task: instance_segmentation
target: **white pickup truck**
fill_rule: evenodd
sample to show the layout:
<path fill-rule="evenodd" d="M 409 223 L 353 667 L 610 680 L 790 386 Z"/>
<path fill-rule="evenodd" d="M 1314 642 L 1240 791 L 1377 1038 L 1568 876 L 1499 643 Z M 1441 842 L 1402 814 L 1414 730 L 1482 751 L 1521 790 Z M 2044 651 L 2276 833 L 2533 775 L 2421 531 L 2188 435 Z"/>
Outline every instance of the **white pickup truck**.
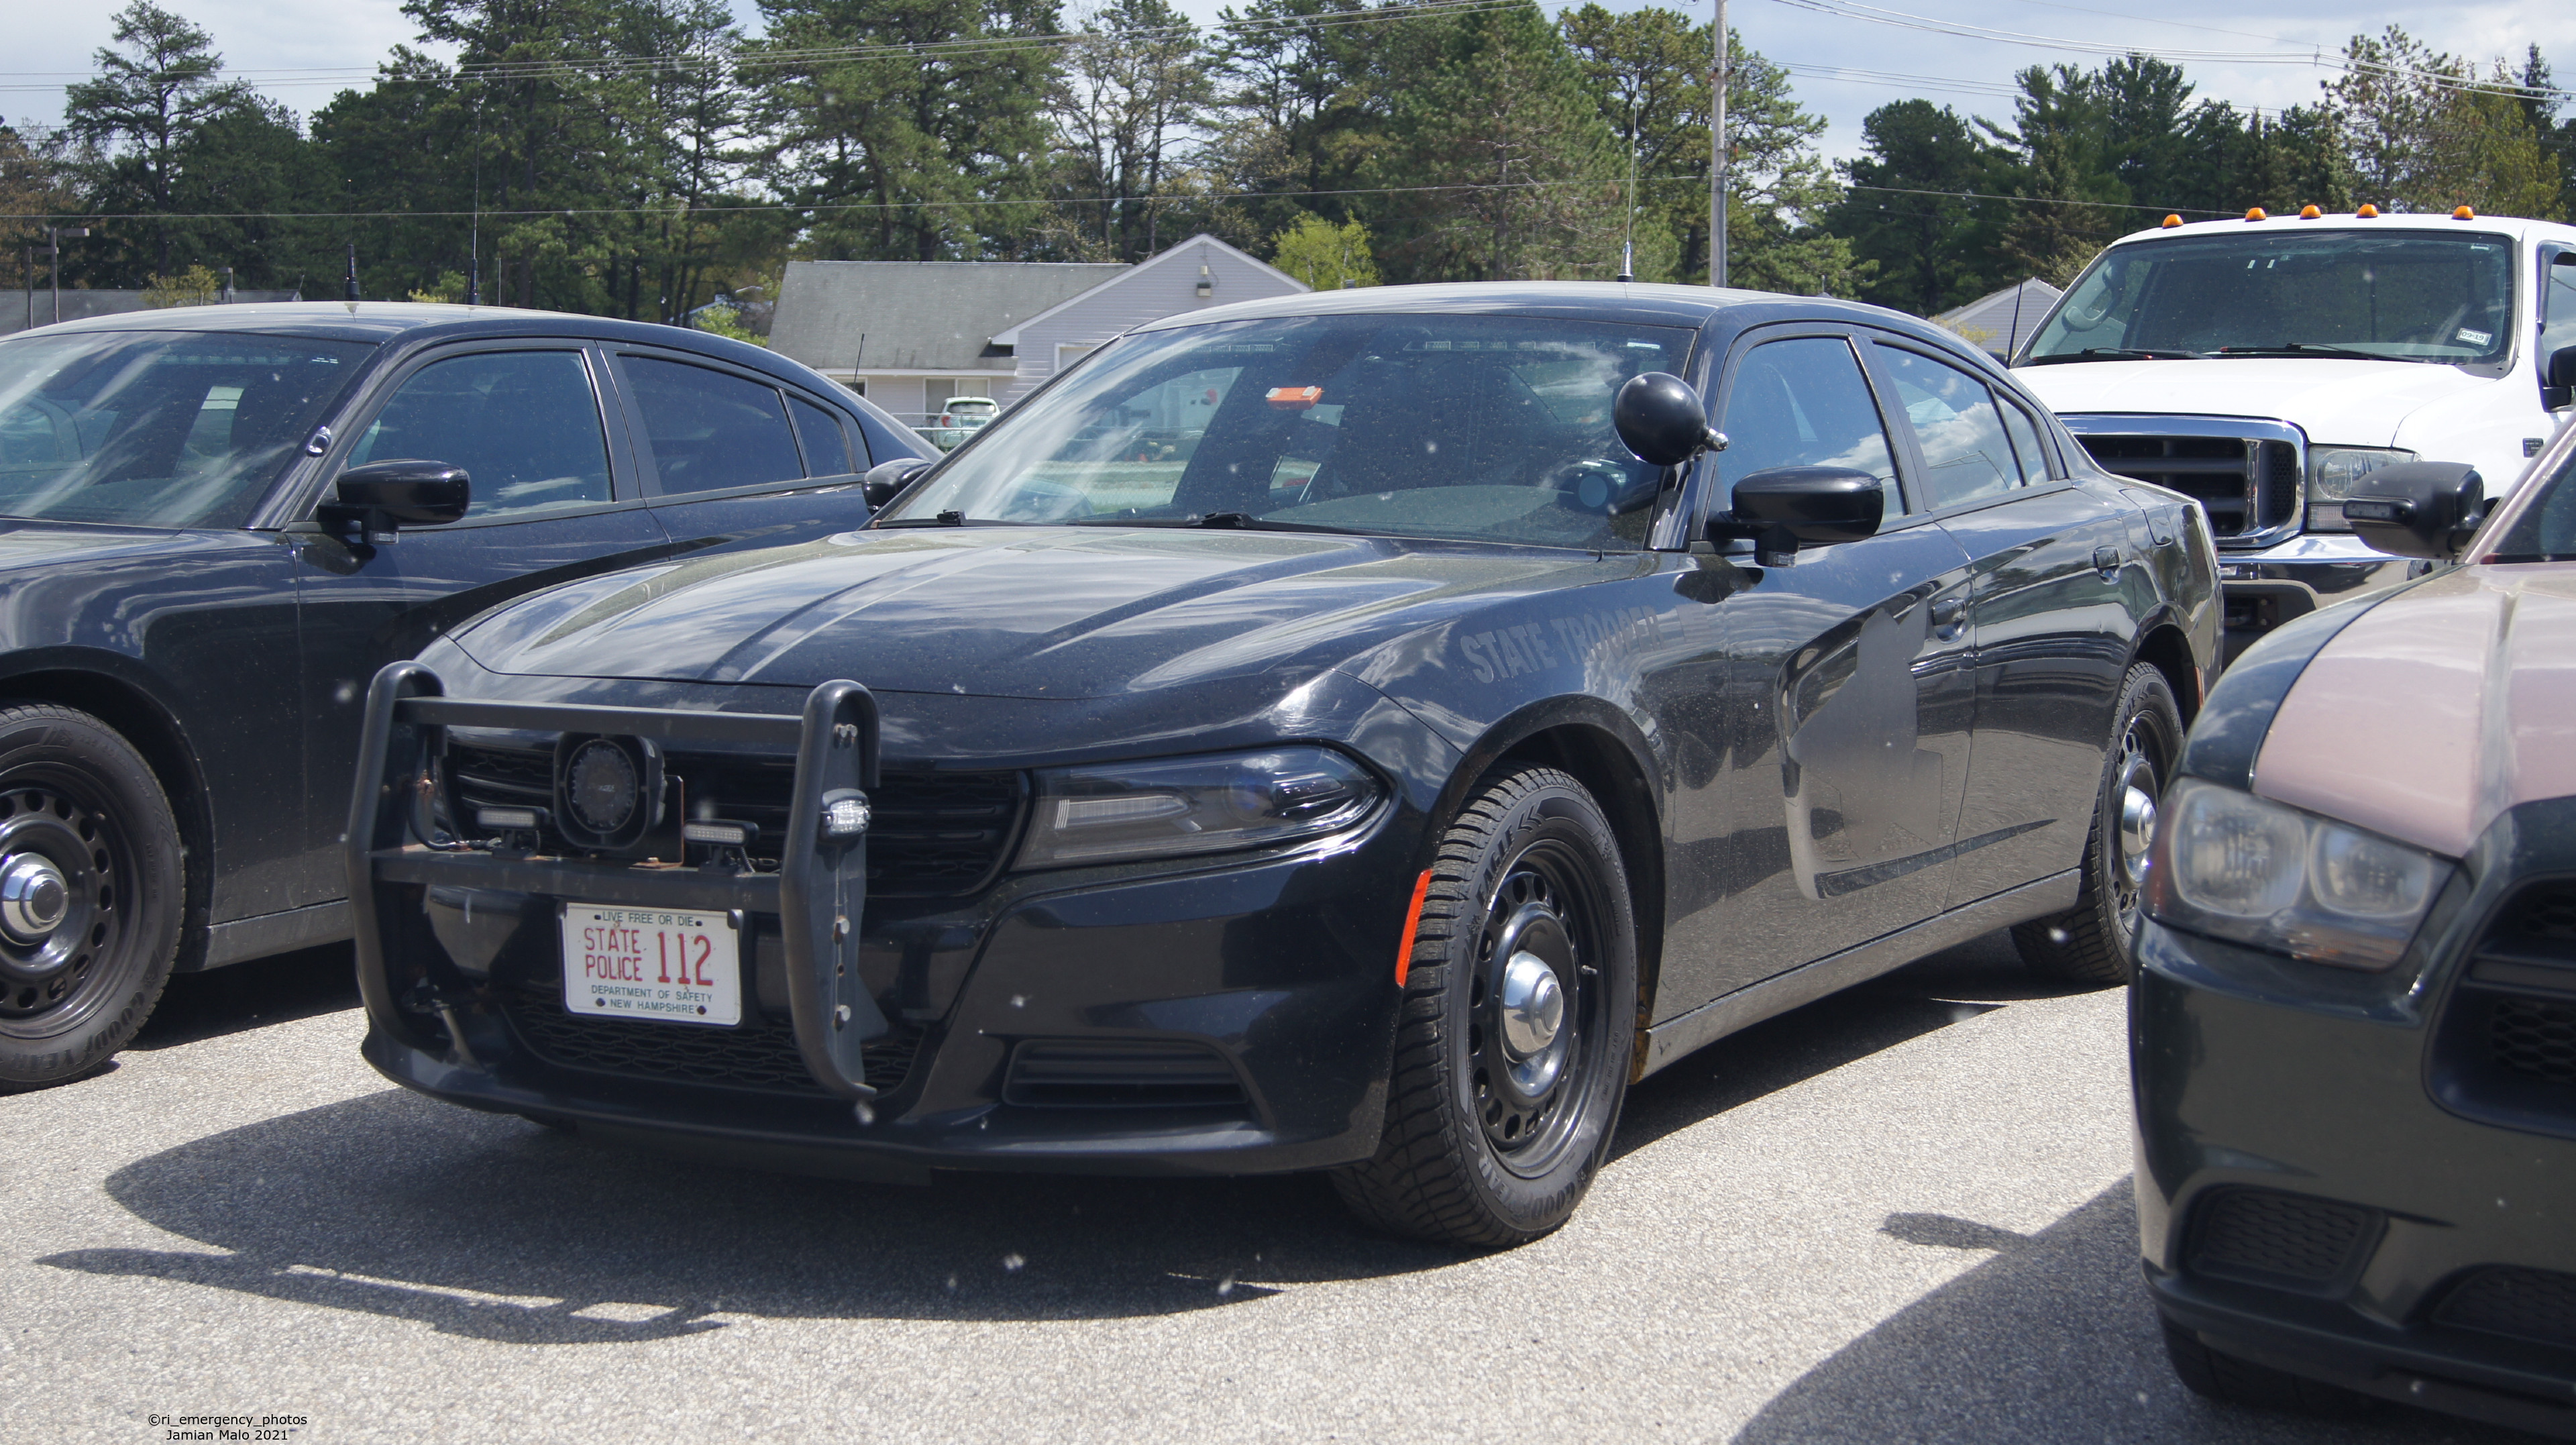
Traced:
<path fill-rule="evenodd" d="M 2320 214 L 2311 206 L 2299 215 L 2185 224 L 2176 219 L 2114 242 L 2085 270 L 2012 362 L 2022 383 L 2053 408 L 2105 469 L 2191 494 L 2207 510 L 2221 553 L 2229 657 L 2265 630 L 2344 595 L 2401 580 L 2420 564 L 2378 553 L 2354 536 L 2341 511 L 2351 481 L 2384 464 L 2412 460 L 2466 462 L 2481 472 L 2490 499 L 2509 490 L 2559 426 L 2576 373 L 2576 226 L 2470 214 Z"/>

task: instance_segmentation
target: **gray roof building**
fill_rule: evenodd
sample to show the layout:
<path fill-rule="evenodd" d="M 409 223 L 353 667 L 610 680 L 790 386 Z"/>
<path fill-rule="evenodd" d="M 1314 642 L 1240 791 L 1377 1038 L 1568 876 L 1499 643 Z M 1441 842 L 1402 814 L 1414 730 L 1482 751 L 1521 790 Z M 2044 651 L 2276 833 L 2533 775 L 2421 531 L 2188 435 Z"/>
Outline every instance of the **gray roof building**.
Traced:
<path fill-rule="evenodd" d="M 2063 293 L 2060 289 L 2038 278 L 2028 278 L 2014 286 L 2007 287 L 1952 310 L 1935 315 L 1929 319 L 2001 359 L 2009 359 L 2034 332 Z"/>

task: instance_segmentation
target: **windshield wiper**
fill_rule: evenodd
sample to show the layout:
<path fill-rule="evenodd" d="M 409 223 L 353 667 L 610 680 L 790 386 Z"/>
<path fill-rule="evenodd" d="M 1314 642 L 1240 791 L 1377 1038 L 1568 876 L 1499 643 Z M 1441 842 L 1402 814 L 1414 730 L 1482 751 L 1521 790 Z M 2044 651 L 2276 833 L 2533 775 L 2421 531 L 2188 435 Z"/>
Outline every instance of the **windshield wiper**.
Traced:
<path fill-rule="evenodd" d="M 1338 534 L 1357 534 L 1359 529 L 1317 524 L 1269 520 L 1241 511 L 1223 511 L 1176 518 L 1145 518 L 1098 516 L 1069 520 L 1068 525 L 1150 528 L 1231 529 Z"/>
<path fill-rule="evenodd" d="M 969 518 L 960 510 L 943 510 L 934 516 L 893 518 L 876 521 L 871 525 L 880 529 L 941 526 L 960 527 L 971 524 L 981 526 L 1026 526 L 1035 524 L 1019 520 L 991 518 Z"/>
<path fill-rule="evenodd" d="M 2203 353 L 2174 349 L 2091 347 L 2072 353 L 2053 353 L 2026 358 L 2025 364 L 2048 364 L 2104 360 L 2171 359 L 2205 359 Z"/>
<path fill-rule="evenodd" d="M 2328 344 L 2286 342 L 2275 346 L 2229 346 L 2217 348 L 2215 354 L 2228 357 L 2303 356 L 2389 361 L 2424 362 L 2431 358 L 2375 353 Z"/>

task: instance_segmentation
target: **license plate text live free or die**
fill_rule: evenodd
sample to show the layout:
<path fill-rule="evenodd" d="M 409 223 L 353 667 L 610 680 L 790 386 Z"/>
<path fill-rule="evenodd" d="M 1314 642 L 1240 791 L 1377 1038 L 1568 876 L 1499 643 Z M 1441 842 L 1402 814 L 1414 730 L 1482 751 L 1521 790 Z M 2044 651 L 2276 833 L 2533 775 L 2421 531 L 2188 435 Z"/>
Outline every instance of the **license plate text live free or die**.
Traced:
<path fill-rule="evenodd" d="M 742 991 L 738 931 L 727 913 L 679 911 L 566 903 L 561 912 L 564 1000 L 567 1012 L 589 1016 L 713 1025 L 736 1025 L 741 1021 Z"/>

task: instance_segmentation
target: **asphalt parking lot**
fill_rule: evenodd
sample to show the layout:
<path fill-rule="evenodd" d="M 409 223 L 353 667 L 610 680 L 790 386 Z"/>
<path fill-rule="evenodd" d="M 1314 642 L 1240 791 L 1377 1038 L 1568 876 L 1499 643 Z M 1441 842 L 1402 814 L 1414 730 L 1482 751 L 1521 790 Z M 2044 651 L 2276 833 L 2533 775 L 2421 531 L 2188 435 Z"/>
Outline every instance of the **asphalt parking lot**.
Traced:
<path fill-rule="evenodd" d="M 179 981 L 139 1045 L 103 1078 L 1 1102 L 1 1430 L 9 1440 L 166 1440 L 162 1414 L 294 1415 L 296 1442 L 657 1439 L 1440 1440 L 2471 1442 L 2495 1432 L 2393 1407 L 2350 1424 L 2220 1411 L 2172 1380 L 2136 1278 L 2120 993 L 2037 989 L 1998 934 L 1739 1036 L 1669 1070 L 1632 1093 L 1615 1161 L 1570 1227 L 1527 1249 L 1477 1259 L 1364 1235 L 1313 1178 L 1192 1182 L 956 1177 L 917 1191 L 731 1172 L 624 1152 L 395 1091 L 364 1066 L 346 955 L 324 951 Z"/>

